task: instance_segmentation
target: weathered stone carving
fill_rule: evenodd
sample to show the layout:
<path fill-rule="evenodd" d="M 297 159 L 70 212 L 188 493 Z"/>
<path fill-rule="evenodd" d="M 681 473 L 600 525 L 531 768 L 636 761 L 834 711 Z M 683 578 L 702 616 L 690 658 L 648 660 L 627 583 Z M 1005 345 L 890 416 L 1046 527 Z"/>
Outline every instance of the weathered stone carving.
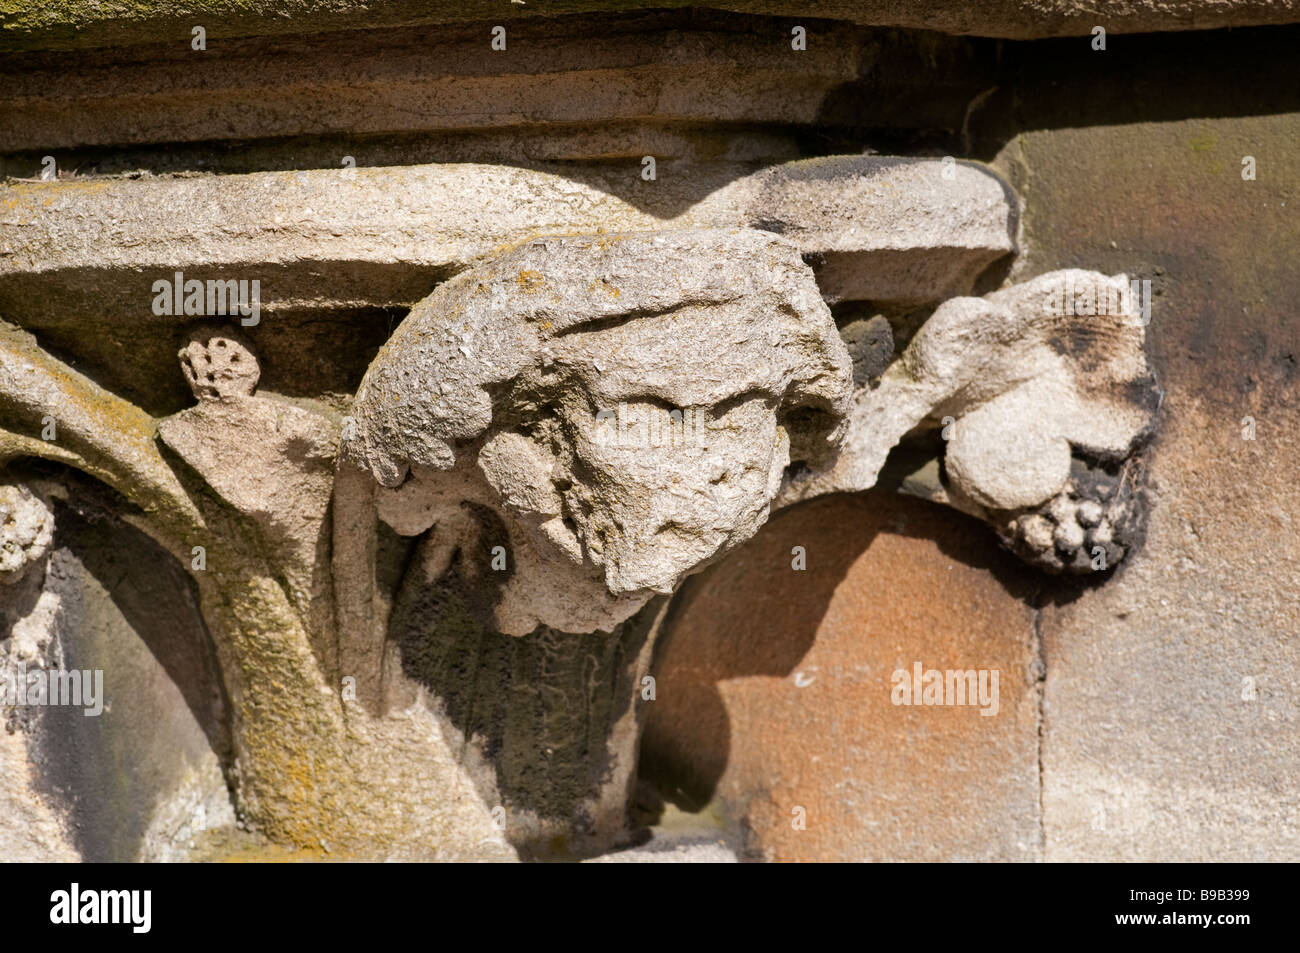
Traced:
<path fill-rule="evenodd" d="M 254 395 L 261 369 L 250 345 L 241 335 L 223 328 L 202 328 L 192 332 L 178 356 L 186 379 L 199 404 L 159 422 L 158 433 L 163 442 L 189 464 L 235 510 L 254 519 L 265 533 L 291 583 L 291 596 L 301 611 L 307 611 L 323 597 L 325 555 L 324 523 L 333 485 L 333 471 L 338 442 L 337 424 L 326 414 L 285 400 Z"/>
<path fill-rule="evenodd" d="M 912 304 L 968 293 L 977 274 L 1013 249 L 1013 200 L 1005 183 L 982 166 L 965 162 L 861 156 L 835 156 L 784 163 L 753 174 L 747 164 L 726 162 L 664 164 L 651 190 L 600 165 L 527 168 L 471 163 L 153 179 L 15 183 L 6 187 L 0 265 L 0 313 L 22 313 L 30 326 L 62 327 L 75 318 L 97 322 L 138 317 L 141 301 L 152 300 L 152 281 L 177 271 L 202 281 L 262 273 L 261 321 L 285 313 L 322 313 L 343 308 L 413 306 L 434 284 L 533 236 L 698 227 L 754 227 L 783 234 L 814 262 L 822 294 L 828 301 L 855 300 Z"/>
<path fill-rule="evenodd" d="M 1079 559 L 1086 543 L 1103 548 L 1112 567 L 1138 533 L 1132 483 L 1071 477 L 1075 459 L 1120 467 L 1151 432 L 1160 398 L 1143 352 L 1144 321 L 1128 278 L 1067 269 L 978 298 L 952 298 L 939 307 L 877 383 L 857 390 L 843 453 L 826 473 L 808 473 L 788 487 L 783 502 L 824 492 L 861 490 L 874 486 L 890 450 L 914 430 L 943 430 L 945 483 L 928 495 L 993 522 L 1019 553 L 1048 568 L 1092 569 L 1092 561 Z M 1083 507 L 1081 525 L 1065 519 L 1061 502 L 1053 530 L 1030 512 L 1065 493 L 1115 498 L 1110 512 Z M 1065 288 L 1087 288 L 1093 305 L 1084 314 L 1062 306 Z"/>
<path fill-rule="evenodd" d="M 0 483 L 0 841 L 8 860 L 69 861 L 79 859 L 71 848 L 60 817 L 37 792 L 31 765 L 32 747 L 25 731 L 38 709 L 21 709 L 10 693 L 22 680 L 24 693 L 31 673 L 39 677 L 58 666 L 55 628 L 60 606 L 58 595 L 43 587 L 54 531 L 54 515 L 44 494 L 27 482 Z"/>
<path fill-rule="evenodd" d="M 41 587 L 54 537 L 54 513 L 46 497 L 27 482 L 0 484 L 0 588 L 0 666 L 0 729 L 11 728 L 14 700 L 3 695 L 5 676 L 20 677 L 16 665 L 43 668 L 53 635 L 49 624 L 57 608 L 57 598 L 43 591 Z"/>
<path fill-rule="evenodd" d="M 874 487 L 895 447 L 943 433 L 928 470 L 904 486 L 983 518 L 1023 557 L 1051 570 L 1111 568 L 1140 535 L 1139 449 L 1157 406 L 1125 277 L 1058 272 L 978 298 L 963 296 L 990 262 L 1010 249 L 1011 201 L 1002 182 L 971 165 L 844 158 L 798 163 L 734 180 L 665 214 L 627 208 L 598 187 L 527 170 L 425 167 L 350 178 L 327 172 L 115 184 L 75 193 L 106 219 L 141 229 L 138 241 L 57 243 L 68 269 L 35 257 L 36 240 L 60 229 L 57 205 L 72 193 L 20 187 L 7 210 L 23 231 L 0 270 L 0 297 L 9 309 L 34 300 L 32 326 L 64 319 L 39 310 L 50 292 L 77 300 L 80 267 L 123 308 L 149 268 L 224 269 L 271 263 L 285 280 L 265 310 L 401 303 L 445 279 L 413 308 L 373 360 L 347 412 L 256 391 L 262 371 L 251 343 L 229 329 L 206 327 L 189 334 L 179 358 L 198 405 L 157 420 L 60 363 L 14 327 L 0 332 L 0 462 L 33 455 L 84 470 L 123 494 L 134 521 L 186 563 L 201 545 L 207 562 L 195 572 L 233 706 L 234 784 L 241 816 L 277 842 L 353 852 L 508 856 L 507 841 L 538 854 L 557 836 L 575 853 L 606 850 L 624 837 L 639 732 L 635 688 L 647 668 L 664 600 L 684 579 L 754 534 L 773 509 L 818 494 Z M 253 219 L 219 230 L 195 220 L 195 242 L 161 242 L 145 216 L 223 196 L 249 198 L 251 190 L 274 200 L 244 202 Z M 1083 281 L 1122 306 L 1089 315 L 1051 307 L 1053 287 Z M 896 357 L 891 318 L 942 301 Z M 317 274 L 327 260 L 378 266 L 372 288 Z M 291 213 L 297 223 L 292 248 L 262 219 Z M 454 198 L 466 189 L 488 210 L 470 223 Z M 59 440 L 34 437 L 50 408 L 58 412 Z M 839 334 L 827 303 L 868 302 L 846 310 Z M 494 806 L 508 813 L 504 831 L 488 815 Z M 511 705 L 526 700 L 529 719 L 511 717 Z"/>
<path fill-rule="evenodd" d="M 200 331 L 191 334 L 188 342 L 178 355 L 185 378 L 196 398 L 202 401 L 234 402 L 253 395 L 260 376 L 260 367 L 249 345 L 238 335 L 231 332 Z"/>
<path fill-rule="evenodd" d="M 851 391 L 847 353 L 809 270 L 790 244 L 755 231 L 690 231 L 539 239 L 448 282 L 413 310 L 370 367 L 354 406 L 356 428 L 344 451 L 394 491 L 380 493 L 380 514 L 402 534 L 416 535 L 443 519 L 459 519 L 464 501 L 492 508 L 508 528 L 513 570 L 504 584 L 496 621 L 501 631 L 522 636 L 541 624 L 576 633 L 609 628 L 757 531 L 792 459 L 814 466 L 827 460 L 838 442 Z M 648 430 L 628 433 L 626 417 L 662 418 L 668 430 L 674 413 L 705 422 L 662 446 L 652 444 Z"/>

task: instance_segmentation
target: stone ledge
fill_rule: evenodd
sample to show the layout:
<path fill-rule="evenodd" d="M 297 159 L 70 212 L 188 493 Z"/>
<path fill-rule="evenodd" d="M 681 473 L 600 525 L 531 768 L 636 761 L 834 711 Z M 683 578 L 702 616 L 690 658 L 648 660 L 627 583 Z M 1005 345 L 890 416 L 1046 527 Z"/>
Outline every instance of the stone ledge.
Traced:
<path fill-rule="evenodd" d="M 982 269 L 1013 250 L 1014 206 L 1004 181 L 975 163 L 844 156 L 787 163 L 748 176 L 745 166 L 728 163 L 660 165 L 655 182 L 641 180 L 639 164 L 629 164 L 619 177 L 607 166 L 567 166 L 563 176 L 534 169 L 471 164 L 217 176 L 17 183 L 0 190 L 0 221 L 7 235 L 0 247 L 0 313 L 31 328 L 84 320 L 153 320 L 151 286 L 179 271 L 195 279 L 260 278 L 263 312 L 408 306 L 480 257 L 540 234 L 635 231 L 672 227 L 758 228 L 780 234 L 813 259 L 826 299 L 924 303 L 967 292 Z"/>

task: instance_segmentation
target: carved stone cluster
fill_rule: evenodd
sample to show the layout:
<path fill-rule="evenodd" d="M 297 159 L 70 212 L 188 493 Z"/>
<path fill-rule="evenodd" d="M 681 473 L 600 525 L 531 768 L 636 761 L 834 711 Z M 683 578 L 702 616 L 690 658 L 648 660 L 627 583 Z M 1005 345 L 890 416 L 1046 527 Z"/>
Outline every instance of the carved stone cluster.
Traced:
<path fill-rule="evenodd" d="M 1040 506 L 1006 517 L 996 528 L 1003 543 L 1025 561 L 1050 573 L 1085 574 L 1113 569 L 1139 540 L 1144 524 L 1145 504 L 1137 477 L 1138 459 L 1133 457 L 1114 473 L 1101 466 L 1090 466 L 1076 457 L 1071 476 L 1064 489 Z"/>

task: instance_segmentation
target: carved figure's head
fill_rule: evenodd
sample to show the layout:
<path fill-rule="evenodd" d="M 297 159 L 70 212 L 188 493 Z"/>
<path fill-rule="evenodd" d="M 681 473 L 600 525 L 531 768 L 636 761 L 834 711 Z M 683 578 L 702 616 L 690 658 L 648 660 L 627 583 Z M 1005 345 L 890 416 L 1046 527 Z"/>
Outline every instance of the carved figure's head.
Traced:
<path fill-rule="evenodd" d="M 186 344 L 178 353 L 183 372 L 196 399 L 228 401 L 253 395 L 260 373 L 260 368 L 251 348 L 240 336 L 226 329 L 203 327 L 190 332 Z"/>
<path fill-rule="evenodd" d="M 470 502 L 495 509 L 508 528 L 514 566 L 495 615 L 500 630 L 523 635 L 540 623 L 569 631 L 606 630 L 758 530 L 790 464 L 822 465 L 838 446 L 851 393 L 850 359 L 810 272 L 794 248 L 775 236 L 746 230 L 682 231 L 537 239 L 451 280 L 415 307 L 373 362 L 358 393 L 344 454 L 394 491 L 381 500 L 380 515 L 403 534 L 420 533 Z"/>

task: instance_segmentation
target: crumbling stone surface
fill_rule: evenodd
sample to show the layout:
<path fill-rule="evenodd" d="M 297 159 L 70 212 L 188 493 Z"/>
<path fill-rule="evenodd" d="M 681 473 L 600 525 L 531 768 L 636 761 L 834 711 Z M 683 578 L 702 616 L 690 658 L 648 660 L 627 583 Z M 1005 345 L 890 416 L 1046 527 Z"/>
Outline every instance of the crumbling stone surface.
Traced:
<path fill-rule="evenodd" d="M 401 496 L 397 514 L 380 509 L 399 532 L 421 532 L 464 499 L 489 505 L 505 520 L 516 562 L 496 617 L 502 631 L 523 635 L 542 623 L 568 632 L 607 629 L 758 530 L 792 460 L 815 466 L 828 460 L 839 441 L 850 394 L 849 358 L 811 274 L 792 245 L 754 231 L 686 230 L 649 235 L 625 234 L 537 239 L 445 284 L 413 310 L 377 356 L 359 390 L 344 453 Z M 413 524 L 401 513 L 428 513 Z"/>
<path fill-rule="evenodd" d="M 15 584 L 33 567 L 41 565 L 53 539 L 53 514 L 44 500 L 28 486 L 20 483 L 0 485 L 0 584 Z"/>

